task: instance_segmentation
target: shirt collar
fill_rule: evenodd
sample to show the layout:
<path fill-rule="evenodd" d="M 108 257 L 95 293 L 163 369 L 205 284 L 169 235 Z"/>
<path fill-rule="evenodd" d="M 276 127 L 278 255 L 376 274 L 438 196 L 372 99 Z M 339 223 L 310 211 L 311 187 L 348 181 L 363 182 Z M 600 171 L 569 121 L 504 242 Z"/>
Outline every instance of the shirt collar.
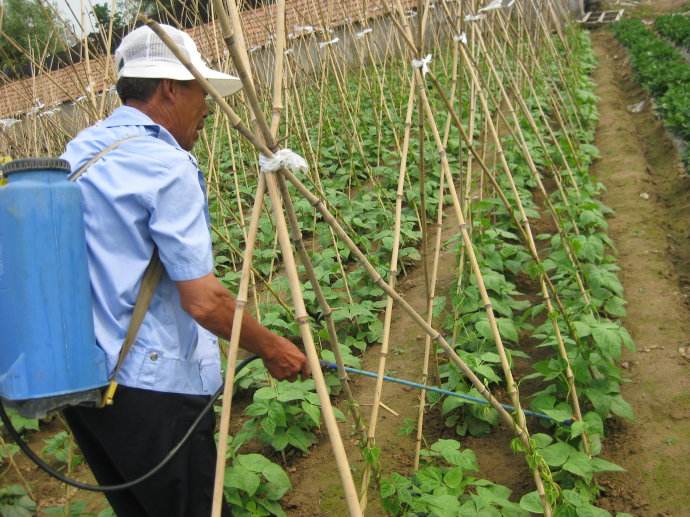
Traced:
<path fill-rule="evenodd" d="M 124 105 L 115 109 L 110 116 L 103 121 L 104 127 L 133 126 L 143 126 L 149 130 L 152 136 L 156 137 L 177 148 L 183 150 L 170 132 L 162 126 L 156 123 L 147 115 L 141 111 L 133 107 Z"/>

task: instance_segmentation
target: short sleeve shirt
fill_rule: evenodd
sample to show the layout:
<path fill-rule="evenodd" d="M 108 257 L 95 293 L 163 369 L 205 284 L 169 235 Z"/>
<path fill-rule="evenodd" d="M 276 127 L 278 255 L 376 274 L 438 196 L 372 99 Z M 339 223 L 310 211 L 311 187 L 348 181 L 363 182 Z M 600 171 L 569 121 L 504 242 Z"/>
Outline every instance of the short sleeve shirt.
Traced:
<path fill-rule="evenodd" d="M 94 163 L 78 181 L 83 197 L 89 270 L 92 291 L 95 332 L 99 346 L 105 351 L 110 373 L 114 370 L 128 327 L 144 272 L 157 246 L 165 271 L 134 343 L 118 375 L 117 381 L 124 386 L 167 392 L 189 394 L 213 394 L 221 384 L 219 351 L 216 338 L 198 324 L 182 308 L 175 282 L 196 279 L 211 273 L 213 266 L 208 209 L 204 178 L 194 157 L 180 147 L 172 135 L 142 112 L 132 107 L 123 106 L 116 109 L 110 117 L 84 130 L 69 143 L 63 156 L 75 171 L 102 150 L 115 142 L 132 137 Z"/>

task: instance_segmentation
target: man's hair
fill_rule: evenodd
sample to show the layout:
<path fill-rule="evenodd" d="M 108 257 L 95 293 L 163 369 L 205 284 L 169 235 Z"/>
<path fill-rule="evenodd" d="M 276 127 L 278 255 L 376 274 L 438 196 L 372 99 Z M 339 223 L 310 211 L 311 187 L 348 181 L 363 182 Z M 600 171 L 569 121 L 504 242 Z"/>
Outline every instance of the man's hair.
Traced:
<path fill-rule="evenodd" d="M 161 79 L 124 77 L 118 79 L 116 85 L 116 89 L 121 101 L 124 103 L 128 100 L 138 100 L 144 102 L 148 101 L 152 96 L 160 83 Z"/>

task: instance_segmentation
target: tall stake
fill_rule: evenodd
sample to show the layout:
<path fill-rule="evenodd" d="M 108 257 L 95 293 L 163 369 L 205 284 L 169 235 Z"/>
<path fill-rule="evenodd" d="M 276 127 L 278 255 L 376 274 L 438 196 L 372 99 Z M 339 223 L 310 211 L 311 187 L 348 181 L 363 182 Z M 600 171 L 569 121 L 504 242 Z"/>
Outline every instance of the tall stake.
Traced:
<path fill-rule="evenodd" d="M 415 82 L 413 77 L 410 82 L 410 87 L 403 140 L 403 145 L 397 186 L 392 250 L 390 260 L 388 285 L 391 289 L 395 289 L 396 282 L 401 229 L 402 211 L 407 163 L 414 102 L 414 92 Z M 376 429 L 383 387 L 383 379 L 389 347 L 391 325 L 393 309 L 393 297 L 387 296 L 381 346 L 378 365 L 374 396 L 369 421 L 369 426 L 367 436 L 367 444 L 370 448 L 374 446 Z M 361 488 L 361 500 L 362 506 L 366 507 L 367 491 L 369 485 L 371 470 L 373 466 L 367 463 L 363 474 Z"/>

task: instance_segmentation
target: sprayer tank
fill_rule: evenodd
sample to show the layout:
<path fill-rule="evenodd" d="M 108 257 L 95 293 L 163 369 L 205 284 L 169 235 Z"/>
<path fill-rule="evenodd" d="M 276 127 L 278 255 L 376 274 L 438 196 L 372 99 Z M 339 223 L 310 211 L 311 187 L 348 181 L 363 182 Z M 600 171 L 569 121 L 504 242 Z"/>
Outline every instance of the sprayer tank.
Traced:
<path fill-rule="evenodd" d="M 3 170 L 8 183 L 0 188 L 0 319 L 2 323 L 0 334 L 0 396 L 7 401 L 23 401 L 50 398 L 59 399 L 92 391 L 107 383 L 105 355 L 96 343 L 93 327 L 90 286 L 88 274 L 81 193 L 78 186 L 68 180 L 69 164 L 65 160 L 49 159 L 25 159 L 8 163 Z"/>

